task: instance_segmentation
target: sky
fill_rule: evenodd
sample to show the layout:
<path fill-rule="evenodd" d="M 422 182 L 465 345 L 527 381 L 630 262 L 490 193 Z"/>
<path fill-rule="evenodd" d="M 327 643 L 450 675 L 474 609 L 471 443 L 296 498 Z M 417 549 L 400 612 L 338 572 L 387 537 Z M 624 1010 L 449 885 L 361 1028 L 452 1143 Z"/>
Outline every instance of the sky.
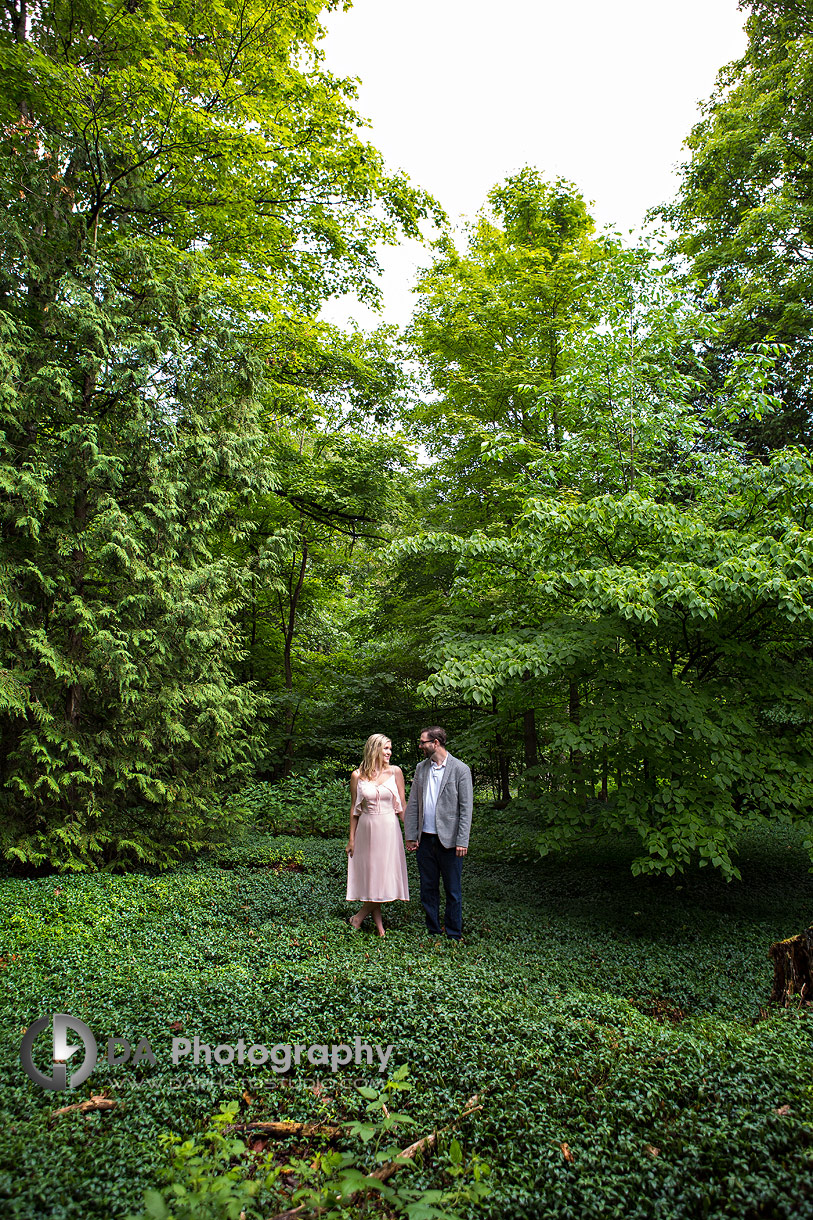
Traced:
<path fill-rule="evenodd" d="M 589 202 L 599 228 L 608 226 L 625 234 L 641 230 L 647 210 L 674 197 L 677 186 L 676 168 L 685 156 L 683 142 L 700 116 L 700 103 L 711 94 L 718 70 L 745 50 L 744 17 L 734 0 L 494 0 L 356 0 L 351 10 L 324 15 L 326 66 L 337 75 L 360 78 L 358 112 L 373 123 L 366 136 L 382 153 L 390 170 L 404 169 L 413 182 L 434 195 L 455 223 L 480 211 L 490 187 L 528 164 L 548 178 L 563 177 L 573 181 Z M 380 316 L 347 298 L 328 303 L 322 316 L 344 326 L 350 319 L 367 328 L 385 321 L 404 325 L 411 315 L 416 268 L 431 257 L 418 243 L 407 243 L 398 249 L 382 249 L 384 308 Z"/>

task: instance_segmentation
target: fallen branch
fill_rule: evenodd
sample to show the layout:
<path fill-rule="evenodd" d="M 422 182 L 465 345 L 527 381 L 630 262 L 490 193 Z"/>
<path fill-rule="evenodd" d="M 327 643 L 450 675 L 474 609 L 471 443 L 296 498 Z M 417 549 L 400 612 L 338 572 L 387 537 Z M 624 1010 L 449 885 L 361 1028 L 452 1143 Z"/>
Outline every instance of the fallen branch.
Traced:
<path fill-rule="evenodd" d="M 270 1218 L 270 1220 L 296 1220 L 296 1218 L 301 1217 L 306 1208 L 305 1203 L 295 1208 L 287 1210 Z"/>
<path fill-rule="evenodd" d="M 291 1121 L 277 1121 L 267 1122 L 258 1121 L 249 1123 L 229 1125 L 228 1131 L 238 1132 L 244 1131 L 279 1136 L 302 1136 L 308 1138 L 319 1135 L 324 1135 L 334 1139 L 341 1133 L 342 1127 L 336 1124 L 322 1123 L 307 1123 Z"/>
<path fill-rule="evenodd" d="M 475 1095 L 467 1101 L 462 1112 L 455 1120 L 444 1127 L 416 1141 L 400 1152 L 396 1158 L 384 1164 L 368 1176 L 383 1183 L 393 1176 L 405 1161 L 412 1160 L 419 1152 L 435 1146 L 438 1136 L 455 1128 L 461 1121 L 482 1108 L 479 1103 L 479 1095 Z M 308 1204 L 303 1204 L 275 1215 L 268 1220 L 298 1220 L 308 1209 Z M 355 1192 L 343 1202 L 347 1203 L 364 1191 L 360 1190 Z M 315 1210 L 313 1214 L 318 1215 L 326 1209 L 322 1208 Z"/>
<path fill-rule="evenodd" d="M 52 1112 L 50 1116 L 52 1118 L 74 1111 L 85 1113 L 97 1111 L 107 1111 L 113 1109 L 118 1103 L 116 1099 L 109 1098 L 104 1094 L 94 1095 L 84 1101 L 60 1108 Z"/>
<path fill-rule="evenodd" d="M 287 1210 L 270 1218 L 270 1220 L 296 1220 L 297 1217 L 301 1217 L 306 1208 L 305 1203 L 295 1208 Z"/>
<path fill-rule="evenodd" d="M 474 1095 L 466 1104 L 466 1106 L 457 1119 L 442 1129 L 420 1139 L 401 1151 L 396 1159 L 387 1162 L 369 1176 L 383 1182 L 387 1181 L 402 1165 L 402 1160 L 412 1160 L 418 1152 L 436 1145 L 438 1135 L 450 1131 L 460 1122 L 471 1114 L 482 1109 L 482 1105 L 476 1104 L 479 1100 L 478 1095 Z"/>

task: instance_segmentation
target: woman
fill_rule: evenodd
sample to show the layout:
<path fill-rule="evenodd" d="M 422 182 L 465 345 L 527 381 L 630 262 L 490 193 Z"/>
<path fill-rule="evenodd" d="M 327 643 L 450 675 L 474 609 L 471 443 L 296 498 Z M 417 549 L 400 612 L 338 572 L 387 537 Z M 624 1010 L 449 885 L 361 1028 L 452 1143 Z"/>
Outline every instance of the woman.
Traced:
<path fill-rule="evenodd" d="M 358 931 L 365 917 L 371 912 L 379 937 L 385 935 L 381 914 L 381 902 L 409 899 L 406 861 L 399 818 L 402 823 L 406 804 L 403 772 L 399 767 L 389 765 L 392 749 L 390 740 L 382 734 L 374 734 L 367 739 L 361 765 L 350 777 L 351 808 L 349 841 L 346 848 L 348 860 L 347 901 L 361 900 L 364 905 L 349 921 L 351 928 Z"/>

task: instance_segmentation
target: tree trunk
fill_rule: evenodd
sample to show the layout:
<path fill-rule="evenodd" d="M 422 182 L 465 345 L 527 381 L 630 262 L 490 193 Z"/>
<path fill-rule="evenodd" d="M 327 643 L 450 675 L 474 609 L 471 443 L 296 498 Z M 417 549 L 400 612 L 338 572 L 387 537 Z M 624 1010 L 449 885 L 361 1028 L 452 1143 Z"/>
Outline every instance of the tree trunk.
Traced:
<path fill-rule="evenodd" d="M 509 760 L 504 741 L 499 729 L 495 727 L 494 733 L 497 761 L 498 779 L 498 804 L 507 805 L 510 801 L 509 768 Z M 492 713 L 497 716 L 498 709 L 496 697 L 492 695 Z"/>
<path fill-rule="evenodd" d="M 257 605 L 256 574 L 252 573 L 251 584 L 251 633 L 248 660 L 248 681 L 254 681 L 254 654 L 256 645 L 257 633 Z"/>
<path fill-rule="evenodd" d="M 286 690 L 293 690 L 292 669 L 292 646 L 295 630 L 295 621 L 299 598 L 302 589 L 308 558 L 308 550 L 307 543 L 303 538 L 301 562 L 297 582 L 293 587 L 293 573 L 289 582 L 289 611 L 287 623 L 285 626 L 283 658 Z"/>
<path fill-rule="evenodd" d="M 569 758 L 573 785 L 573 792 L 578 800 L 585 800 L 585 780 L 583 766 L 583 756 L 581 751 L 571 749 Z M 576 726 L 580 726 L 580 693 L 578 683 L 574 680 L 570 680 L 569 685 L 568 709 L 570 722 Z"/>
<path fill-rule="evenodd" d="M 531 708 L 526 710 L 523 714 L 523 727 L 524 761 L 526 775 L 529 770 L 538 768 L 538 741 L 535 717 L 535 709 Z M 526 793 L 532 799 L 536 799 L 539 794 L 539 775 L 534 775 L 526 780 Z"/>
<path fill-rule="evenodd" d="M 772 944 L 767 954 L 774 962 L 774 980 L 770 1000 L 787 1006 L 792 1002 L 798 1005 L 813 1002 L 813 978 L 811 972 L 813 949 L 813 926 L 796 936 Z"/>
<path fill-rule="evenodd" d="M 535 719 L 535 710 L 531 708 L 526 710 L 523 715 L 524 760 L 526 769 L 536 767 L 538 763 L 538 746 Z"/>
<path fill-rule="evenodd" d="M 293 570 L 289 582 L 289 605 L 287 623 L 283 612 L 282 618 L 284 633 L 284 645 L 283 658 L 285 685 L 291 699 L 286 720 L 286 738 L 284 743 L 281 773 L 281 778 L 287 778 L 292 771 L 294 751 L 294 730 L 297 712 L 293 704 L 292 647 L 295 631 L 295 622 L 299 598 L 302 590 L 308 559 L 308 549 L 307 542 L 303 537 L 301 562 L 295 586 Z"/>
<path fill-rule="evenodd" d="M 14 32 L 17 43 L 22 44 L 27 41 L 27 0 L 20 0 L 16 6 L 11 8 L 11 12 L 14 25 Z M 23 114 L 26 118 L 29 110 L 24 102 L 21 109 Z"/>
<path fill-rule="evenodd" d="M 81 599 L 85 583 L 86 557 L 84 546 L 84 532 L 87 527 L 89 508 L 88 488 L 82 484 L 77 490 L 74 497 L 74 519 L 73 526 L 77 543 L 72 552 L 73 570 L 73 593 L 76 598 Z M 65 716 L 74 729 L 78 729 L 84 693 L 80 683 L 74 681 L 67 690 L 65 704 Z M 83 381 L 82 396 L 83 413 L 90 414 L 95 392 L 96 375 L 94 371 L 86 369 Z M 84 642 L 82 633 L 78 626 L 73 626 L 68 633 L 68 655 L 79 659 L 84 653 Z"/>

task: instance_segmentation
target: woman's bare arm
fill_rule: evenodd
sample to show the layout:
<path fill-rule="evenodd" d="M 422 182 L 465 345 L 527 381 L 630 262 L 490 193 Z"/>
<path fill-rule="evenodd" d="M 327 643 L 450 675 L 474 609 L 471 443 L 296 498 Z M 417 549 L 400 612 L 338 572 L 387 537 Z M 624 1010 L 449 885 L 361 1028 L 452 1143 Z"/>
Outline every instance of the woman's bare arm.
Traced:
<path fill-rule="evenodd" d="M 347 853 L 352 857 L 354 850 L 355 835 L 358 817 L 354 812 L 356 802 L 358 781 L 359 775 L 358 771 L 354 771 L 351 776 L 350 783 L 351 801 L 349 841 L 346 849 Z"/>

